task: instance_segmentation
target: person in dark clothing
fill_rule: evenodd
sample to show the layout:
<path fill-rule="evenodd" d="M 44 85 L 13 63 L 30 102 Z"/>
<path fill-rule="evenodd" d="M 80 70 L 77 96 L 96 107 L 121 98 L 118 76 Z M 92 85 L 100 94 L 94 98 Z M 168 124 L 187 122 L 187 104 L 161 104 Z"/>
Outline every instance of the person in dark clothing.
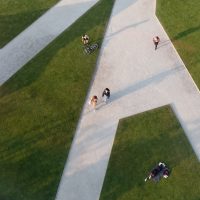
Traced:
<path fill-rule="evenodd" d="M 153 169 L 150 173 L 148 177 L 146 178 L 145 179 L 145 183 L 147 180 L 154 179 L 154 181 L 157 176 L 159 181 L 159 175 L 163 173 L 164 173 L 165 169 L 167 169 L 165 163 L 159 162 L 159 164 L 155 167 Z M 167 175 L 167 172 L 166 173 Z"/>
<path fill-rule="evenodd" d="M 105 88 L 102 94 L 103 102 L 104 100 L 105 104 L 110 97 L 110 90 L 107 88 Z"/>

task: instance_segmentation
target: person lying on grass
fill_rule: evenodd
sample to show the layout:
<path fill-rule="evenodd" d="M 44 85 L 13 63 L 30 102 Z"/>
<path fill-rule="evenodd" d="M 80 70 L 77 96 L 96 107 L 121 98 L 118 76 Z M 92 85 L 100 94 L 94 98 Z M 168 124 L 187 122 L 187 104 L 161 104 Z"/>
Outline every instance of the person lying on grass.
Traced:
<path fill-rule="evenodd" d="M 158 179 L 159 181 L 161 177 L 166 178 L 168 178 L 169 174 L 169 169 L 167 168 L 165 163 L 159 162 L 159 163 L 156 167 L 152 169 L 149 175 L 145 178 L 145 183 L 146 181 L 151 179 L 157 181 Z"/>

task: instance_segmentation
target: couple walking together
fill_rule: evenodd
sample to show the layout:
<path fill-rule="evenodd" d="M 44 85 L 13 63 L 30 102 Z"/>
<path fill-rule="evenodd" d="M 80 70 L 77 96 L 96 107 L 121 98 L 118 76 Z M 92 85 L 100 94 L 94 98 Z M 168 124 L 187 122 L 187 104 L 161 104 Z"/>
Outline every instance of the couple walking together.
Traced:
<path fill-rule="evenodd" d="M 102 99 L 106 104 L 107 102 L 107 101 L 110 97 L 110 90 L 107 88 L 105 88 L 102 94 Z M 96 109 L 96 106 L 98 101 L 98 97 L 95 95 L 93 96 L 92 97 L 89 102 L 89 104 L 91 104 L 95 112 Z"/>

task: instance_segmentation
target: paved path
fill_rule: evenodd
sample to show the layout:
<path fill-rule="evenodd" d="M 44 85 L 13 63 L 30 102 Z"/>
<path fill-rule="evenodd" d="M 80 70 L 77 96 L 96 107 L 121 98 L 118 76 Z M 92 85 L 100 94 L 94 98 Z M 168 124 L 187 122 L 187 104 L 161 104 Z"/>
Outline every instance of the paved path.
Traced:
<path fill-rule="evenodd" d="M 91 111 L 86 103 L 72 146 L 65 168 L 57 195 L 57 200 L 98 200 L 100 195 L 101 190 L 107 166 L 119 119 L 168 104 L 172 106 L 184 129 L 199 159 L 200 159 L 200 94 L 190 75 L 176 52 L 164 30 L 155 16 L 155 0 L 116 0 L 116 1 L 105 37 L 94 81 L 88 96 L 96 95 L 100 96 L 102 91 L 106 87 L 110 87 L 112 94 L 111 102 L 107 105 L 100 104 L 98 109 L 95 113 Z M 158 34 L 162 41 L 156 52 L 152 43 L 152 37 Z"/>
<path fill-rule="evenodd" d="M 62 0 L 51 9 L 43 15 L 30 26 L 15 38 L 2 49 L 0 51 L 0 86 L 25 64 L 30 60 L 53 40 L 73 23 L 83 14 L 96 3 L 100 0 Z"/>

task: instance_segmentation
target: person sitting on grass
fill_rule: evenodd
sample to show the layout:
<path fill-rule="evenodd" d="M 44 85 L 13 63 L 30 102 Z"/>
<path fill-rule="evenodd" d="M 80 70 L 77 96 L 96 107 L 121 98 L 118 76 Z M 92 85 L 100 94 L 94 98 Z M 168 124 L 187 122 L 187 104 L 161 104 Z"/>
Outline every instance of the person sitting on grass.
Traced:
<path fill-rule="evenodd" d="M 82 41 L 84 45 L 87 45 L 89 42 L 89 36 L 87 34 L 83 34 L 85 35 L 82 35 Z"/>

